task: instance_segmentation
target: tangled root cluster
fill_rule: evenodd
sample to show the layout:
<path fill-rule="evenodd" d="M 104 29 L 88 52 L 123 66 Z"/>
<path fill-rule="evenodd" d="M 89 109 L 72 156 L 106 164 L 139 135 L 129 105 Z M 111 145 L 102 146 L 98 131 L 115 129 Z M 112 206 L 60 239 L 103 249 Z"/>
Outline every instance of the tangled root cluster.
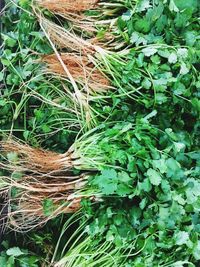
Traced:
<path fill-rule="evenodd" d="M 93 63 L 89 62 L 87 56 L 80 56 L 76 54 L 70 53 L 63 53 L 65 54 L 61 54 L 61 58 L 76 82 L 81 83 L 84 88 L 84 84 L 92 93 L 98 93 L 107 91 L 110 87 L 109 81 L 105 75 L 101 73 L 98 69 L 96 69 Z M 46 63 L 48 71 L 62 76 L 66 76 L 66 74 L 62 66 L 54 53 L 51 55 L 43 56 L 42 61 Z"/>
<path fill-rule="evenodd" d="M 74 175 L 72 170 L 74 158 L 73 157 L 73 152 L 69 152 L 64 154 L 60 154 L 53 152 L 35 148 L 13 141 L 1 143 L 2 154 L 14 154 L 12 161 L 4 159 L 1 164 L 2 170 L 5 170 L 5 175 L 0 178 L 2 179 L 0 190 L 1 193 L 10 191 L 9 207 L 8 216 L 10 225 L 18 231 L 26 231 L 43 224 L 52 218 L 64 213 L 71 213 L 77 211 L 80 207 L 81 198 L 76 193 L 85 185 L 87 178 L 87 173 L 83 173 L 79 175 Z"/>
<path fill-rule="evenodd" d="M 74 1 L 68 0 L 56 0 L 58 1 L 52 0 L 37 0 L 38 4 L 43 7 L 53 12 L 79 12 L 95 8 L 99 0 L 72 0 Z"/>

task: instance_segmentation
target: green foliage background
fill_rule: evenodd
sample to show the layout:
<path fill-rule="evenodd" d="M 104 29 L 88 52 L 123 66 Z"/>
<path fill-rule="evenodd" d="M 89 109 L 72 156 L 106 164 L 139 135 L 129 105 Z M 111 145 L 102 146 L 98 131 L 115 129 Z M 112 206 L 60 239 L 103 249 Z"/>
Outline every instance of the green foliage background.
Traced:
<path fill-rule="evenodd" d="M 87 232 L 96 243 L 102 235 L 116 247 L 127 246 L 134 243 L 134 255 L 129 257 L 125 266 L 143 267 L 160 266 L 200 266 L 200 183 L 199 179 L 200 167 L 199 141 L 200 125 L 199 115 L 200 111 L 200 78 L 199 74 L 200 64 L 200 9 L 198 0 L 154 0 L 138 0 L 135 7 L 127 0 L 122 11 L 119 15 L 117 23 L 119 39 L 131 48 L 125 59 L 126 65 L 113 63 L 113 71 L 118 79 L 112 83 L 118 88 L 117 93 L 108 93 L 109 98 L 103 104 L 93 103 L 93 107 L 102 114 L 98 121 L 101 125 L 102 139 L 99 143 L 99 148 L 105 156 L 104 162 L 117 168 L 105 166 L 100 168 L 99 173 L 90 178 L 88 186 L 104 195 L 103 202 L 93 205 L 88 201 L 83 201 L 84 220 L 89 220 Z M 68 104 L 59 87 L 59 81 L 55 79 L 47 80 L 37 60 L 41 54 L 48 54 L 52 51 L 31 10 L 29 1 L 7 2 L 8 6 L 2 18 L 3 28 L 2 35 L 4 49 L 1 53 L 1 62 L 4 68 L 0 75 L 0 81 L 5 86 L 1 88 L 0 111 L 0 126 L 2 138 L 11 133 L 36 147 L 40 146 L 61 152 L 65 151 L 73 141 L 78 131 L 68 127 L 69 114 L 64 109 Z M 61 229 L 67 217 L 63 217 L 50 222 L 42 229 L 23 236 L 24 243 L 21 242 L 22 235 L 17 234 L 15 239 L 11 238 L 14 233 L 6 234 L 0 257 L 0 266 L 31 267 L 41 266 L 41 262 L 49 261 L 58 236 L 57 229 Z M 118 97 L 124 91 L 130 88 L 139 88 L 130 98 L 126 95 Z M 59 105 L 52 105 L 57 98 Z M 107 117 L 107 123 L 103 122 Z"/>

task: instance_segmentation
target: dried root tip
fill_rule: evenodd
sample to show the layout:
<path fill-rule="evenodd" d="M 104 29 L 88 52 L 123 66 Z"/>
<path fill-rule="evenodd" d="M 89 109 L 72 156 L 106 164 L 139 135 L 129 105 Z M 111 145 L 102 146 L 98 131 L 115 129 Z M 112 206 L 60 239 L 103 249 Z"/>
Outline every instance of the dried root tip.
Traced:
<path fill-rule="evenodd" d="M 53 12 L 79 12 L 92 9 L 95 8 L 99 0 L 72 0 L 74 1 L 68 0 L 37 0 L 37 3 L 41 6 Z"/>
<path fill-rule="evenodd" d="M 64 155 L 53 152 L 44 150 L 43 149 L 33 148 L 27 145 L 18 143 L 19 142 L 12 141 L 8 141 L 10 142 L 1 142 L 1 153 L 8 153 L 12 152 L 17 154 L 16 155 L 15 165 L 18 166 L 22 167 L 22 169 L 32 171 L 45 173 L 52 172 L 56 172 L 61 171 L 68 168 L 70 169 L 72 166 L 72 162 L 70 158 L 64 158 L 63 160 Z M 16 167 L 12 164 L 14 168 Z"/>
<path fill-rule="evenodd" d="M 96 69 L 93 63 L 89 62 L 88 58 L 85 56 L 81 56 L 74 54 L 70 53 L 66 53 L 61 55 L 61 58 L 63 62 L 67 67 L 69 71 L 73 77 L 75 81 L 80 83 L 88 88 L 93 92 L 99 93 L 102 92 L 106 91 L 111 88 L 109 81 L 100 71 Z M 50 72 L 61 75 L 61 76 L 65 76 L 66 74 L 62 66 L 57 58 L 55 54 L 50 54 L 52 55 L 44 56 L 41 60 L 47 64 L 47 68 Z"/>

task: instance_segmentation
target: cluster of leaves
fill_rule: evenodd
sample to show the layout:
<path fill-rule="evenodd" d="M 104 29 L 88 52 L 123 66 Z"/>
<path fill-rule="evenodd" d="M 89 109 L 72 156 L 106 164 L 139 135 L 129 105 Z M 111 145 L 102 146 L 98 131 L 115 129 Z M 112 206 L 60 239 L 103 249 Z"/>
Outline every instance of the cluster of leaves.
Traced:
<path fill-rule="evenodd" d="M 129 124 L 117 125 L 111 129 L 105 130 L 105 138 L 100 143 L 109 163 L 118 167 L 114 169 L 109 168 L 101 170 L 101 174 L 91 179 L 91 186 L 98 188 L 100 192 L 107 196 L 107 205 L 102 204 L 97 208 L 93 209 L 86 203 L 86 210 L 93 220 L 88 228 L 88 233 L 96 238 L 105 234 L 107 241 L 113 241 L 116 245 L 120 245 L 136 240 L 135 252 L 137 256 L 134 260 L 134 266 L 156 266 L 149 263 L 156 263 L 163 264 L 169 261 L 177 262 L 181 259 L 192 263 L 200 260 L 199 239 L 199 190 L 200 184 L 198 180 L 200 168 L 200 161 L 199 152 L 191 151 L 192 141 L 189 135 L 185 136 L 183 132 L 179 133 L 175 133 L 171 128 L 166 128 L 164 133 L 143 120 L 141 125 L 141 121 L 133 127 Z M 170 252 L 170 256 L 166 259 L 166 254 Z"/>
<path fill-rule="evenodd" d="M 108 162 L 120 168 L 116 169 L 105 168 L 91 181 L 91 185 L 96 187 L 107 196 L 104 203 L 94 208 L 88 203 L 84 203 L 87 213 L 93 218 L 87 232 L 96 240 L 99 236 L 106 235 L 106 239 L 112 241 L 118 246 L 129 243 L 135 240 L 135 253 L 130 266 L 197 266 L 200 260 L 199 221 L 199 189 L 200 184 L 198 180 L 200 168 L 199 145 L 199 116 L 200 112 L 199 99 L 199 51 L 200 46 L 199 37 L 199 22 L 197 18 L 199 7 L 198 1 L 158 1 L 140 0 L 135 11 L 129 10 L 118 19 L 118 25 L 123 34 L 124 40 L 133 46 L 128 57 L 128 64 L 121 66 L 116 64 L 121 89 L 129 88 L 131 84 L 140 89 L 139 94 L 130 99 L 125 98 L 120 103 L 113 95 L 113 103 L 116 107 L 111 116 L 110 120 L 126 120 L 126 126 L 131 128 L 120 136 L 120 131 L 125 125 L 106 130 L 104 135 L 116 137 L 113 142 L 106 138 L 101 142 Z M 107 105 L 105 109 L 109 115 L 110 109 Z M 135 123 L 133 128 L 130 123 Z M 151 120 L 151 124 L 147 121 Z"/>
<path fill-rule="evenodd" d="M 14 267 L 36 267 L 40 266 L 38 264 L 39 260 L 38 257 L 34 256 L 35 255 L 30 255 L 28 251 L 26 250 L 22 250 L 18 247 L 11 247 L 13 248 L 8 248 L 7 250 L 0 253 L 0 262 L 1 266 Z"/>
<path fill-rule="evenodd" d="M 126 34 L 123 34 L 125 40 L 133 44 L 139 45 L 154 44 L 163 44 L 176 46 L 183 45 L 194 47 L 199 44 L 199 38 L 198 27 L 199 23 L 198 18 L 198 14 L 199 4 L 198 0 L 190 0 L 185 2 L 181 0 L 158 0 L 154 1 L 148 0 L 141 0 L 137 2 L 135 10 L 129 10 L 120 17 L 118 21 L 119 29 L 126 32 Z"/>

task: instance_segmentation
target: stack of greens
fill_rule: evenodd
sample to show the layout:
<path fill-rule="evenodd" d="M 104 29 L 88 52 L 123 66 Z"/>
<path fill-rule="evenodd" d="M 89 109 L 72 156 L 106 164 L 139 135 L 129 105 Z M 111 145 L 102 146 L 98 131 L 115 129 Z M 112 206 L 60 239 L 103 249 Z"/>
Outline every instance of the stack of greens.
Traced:
<path fill-rule="evenodd" d="M 89 0 L 83 1 L 53 0 L 7 0 L 2 15 L 2 43 L 1 57 L 2 71 L 0 75 L 1 88 L 0 109 L 0 135 L 1 139 L 0 164 L 0 196 L 6 199 L 6 207 L 0 213 L 1 231 L 5 226 L 5 210 L 7 210 L 7 222 L 0 252 L 0 266 L 21 267 L 51 266 L 58 267 L 97 267 L 101 266 L 132 267 L 183 267 L 200 266 L 200 152 L 199 148 L 200 116 L 200 80 L 199 76 L 200 44 L 200 4 L 198 0 Z"/>

